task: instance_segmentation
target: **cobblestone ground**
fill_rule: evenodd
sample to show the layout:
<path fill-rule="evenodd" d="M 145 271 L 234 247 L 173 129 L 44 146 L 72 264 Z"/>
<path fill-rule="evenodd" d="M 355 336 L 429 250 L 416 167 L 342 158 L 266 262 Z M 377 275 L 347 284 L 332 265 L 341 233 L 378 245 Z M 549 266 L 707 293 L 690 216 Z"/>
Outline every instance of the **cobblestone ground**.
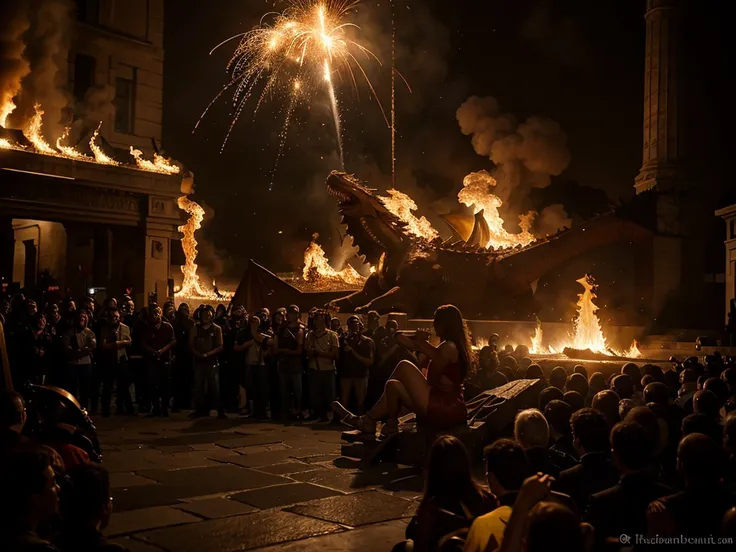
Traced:
<path fill-rule="evenodd" d="M 403 538 L 405 528 L 418 503 L 423 485 L 421 473 L 407 466 L 385 464 L 365 470 L 357 460 L 340 456 L 340 427 L 332 425 L 284 425 L 250 422 L 243 419 L 218 420 L 213 417 L 189 421 L 185 414 L 174 414 L 170 419 L 113 417 L 95 420 L 104 454 L 103 462 L 111 473 L 114 514 L 106 534 L 133 552 L 230 552 L 243 550 L 334 551 L 386 551 Z"/>

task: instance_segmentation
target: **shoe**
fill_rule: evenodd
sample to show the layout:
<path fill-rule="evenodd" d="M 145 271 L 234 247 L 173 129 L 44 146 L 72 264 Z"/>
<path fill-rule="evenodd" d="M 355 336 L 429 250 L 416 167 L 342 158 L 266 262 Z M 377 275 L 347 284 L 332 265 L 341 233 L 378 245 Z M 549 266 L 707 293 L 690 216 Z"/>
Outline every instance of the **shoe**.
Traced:
<path fill-rule="evenodd" d="M 219 413 L 218 411 L 217 419 L 225 419 L 225 420 L 229 419 L 227 415 L 224 411 L 220 411 Z"/>
<path fill-rule="evenodd" d="M 371 433 L 375 434 L 376 430 L 376 422 L 366 415 L 362 416 L 357 416 L 348 410 L 338 401 L 334 401 L 332 404 L 332 409 L 341 419 L 342 423 L 366 433 Z"/>
<path fill-rule="evenodd" d="M 399 432 L 399 424 L 397 419 L 390 419 L 381 427 L 381 436 L 385 437 L 389 437 L 395 435 Z"/>

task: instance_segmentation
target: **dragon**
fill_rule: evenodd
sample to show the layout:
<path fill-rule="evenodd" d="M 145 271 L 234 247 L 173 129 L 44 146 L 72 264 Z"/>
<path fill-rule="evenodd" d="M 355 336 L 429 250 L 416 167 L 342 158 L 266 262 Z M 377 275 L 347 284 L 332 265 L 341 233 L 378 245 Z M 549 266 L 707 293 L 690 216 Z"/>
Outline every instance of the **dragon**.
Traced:
<path fill-rule="evenodd" d="M 371 189 L 352 175 L 335 171 L 330 174 L 326 183 L 327 192 L 337 200 L 341 219 L 361 256 L 375 268 L 362 289 L 332 302 L 328 306 L 341 312 L 363 313 L 374 310 L 380 313 L 403 312 L 413 317 L 430 316 L 438 306 L 450 303 L 460 308 L 466 318 L 481 317 L 498 317 L 513 310 L 520 298 L 530 294 L 542 276 L 583 252 L 612 243 L 641 241 L 651 236 L 650 230 L 611 211 L 579 225 L 539 239 L 526 246 L 498 249 L 486 248 L 490 232 L 481 211 L 474 216 L 448 215 L 445 220 L 452 231 L 452 237 L 446 240 L 438 238 L 431 241 L 416 237 L 407 230 L 407 225 L 389 211 Z"/>

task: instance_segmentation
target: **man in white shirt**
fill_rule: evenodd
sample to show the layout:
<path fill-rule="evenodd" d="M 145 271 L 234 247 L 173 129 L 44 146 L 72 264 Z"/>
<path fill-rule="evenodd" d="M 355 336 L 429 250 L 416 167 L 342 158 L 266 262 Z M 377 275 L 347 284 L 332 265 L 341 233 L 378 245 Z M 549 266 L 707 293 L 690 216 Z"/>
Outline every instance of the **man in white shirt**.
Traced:
<path fill-rule="evenodd" d="M 335 365 L 339 352 L 339 343 L 337 334 L 326 327 L 330 320 L 328 312 L 320 311 L 315 316 L 315 330 L 309 333 L 306 340 L 306 350 L 309 360 L 309 395 L 313 416 L 319 416 L 319 422 L 329 422 L 327 414 L 331 409 L 331 404 L 335 397 L 335 381 L 336 369 Z"/>

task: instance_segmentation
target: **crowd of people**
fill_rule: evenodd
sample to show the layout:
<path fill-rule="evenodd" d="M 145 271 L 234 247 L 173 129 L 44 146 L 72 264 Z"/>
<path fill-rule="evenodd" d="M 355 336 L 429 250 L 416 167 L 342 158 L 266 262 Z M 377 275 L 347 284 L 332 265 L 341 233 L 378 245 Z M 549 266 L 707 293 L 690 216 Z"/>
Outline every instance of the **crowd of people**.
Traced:
<path fill-rule="evenodd" d="M 474 480 L 472 462 L 461 440 L 448 434 L 437 439 L 429 454 L 424 495 L 398 549 L 423 551 L 514 552 L 627 550 L 653 545 L 734 543 L 736 528 L 736 364 L 719 354 L 671 362 L 671 366 L 625 364 L 618 374 L 589 373 L 584 366 L 546 370 L 531 360 L 527 347 L 500 347 L 497 334 L 479 351 L 475 351 L 460 310 L 448 305 L 436 311 L 432 331 L 402 332 L 390 316 L 382 327 L 378 313 L 349 317 L 345 328 L 326 311 L 314 309 L 303 317 L 296 306 L 247 313 L 243 307 L 199 307 L 191 314 L 188 304 L 149 305 L 137 311 L 130 297 L 107 300 L 101 307 L 87 297 L 78 309 L 73 300 L 39 309 L 35 301 L 17 296 L 2 312 L 14 382 L 53 383 L 72 393 L 93 414 L 110 415 L 114 401 L 117 415 L 167 416 L 170 410 L 192 409 L 191 418 L 234 412 L 261 420 L 340 422 L 367 433 L 396 434 L 401 416 L 413 411 L 420 423 L 446 433 L 466 423 L 466 399 L 518 379 L 539 379 L 537 406 L 517 412 L 511 433 L 488 444 L 483 451 L 485 482 Z M 21 436 L 26 413 L 21 395 L 9 391 L 2 396 L 1 538 L 22 550 L 110 549 L 101 532 L 110 515 L 109 480 L 103 467 L 88 462 L 68 447 L 46 447 Z"/>
<path fill-rule="evenodd" d="M 85 297 L 80 304 L 70 298 L 40 306 L 36 300 L 18 295 L 0 305 L 0 320 L 3 324 L 15 388 L 20 388 L 27 383 L 52 385 L 70 392 L 91 415 L 168 416 L 172 412 L 194 408 L 190 418 L 209 416 L 213 410 L 224 419 L 228 413 L 287 422 L 309 419 L 318 422 L 338 421 L 332 414 L 331 403 L 337 398 L 361 412 L 381 395 L 385 381 L 399 360 L 413 358 L 413 354 L 393 342 L 399 324 L 391 319 L 382 327 L 377 313 L 370 312 L 365 319 L 352 315 L 345 326 L 325 310 L 312 309 L 304 318 L 296 305 L 270 312 L 267 307 L 250 314 L 241 305 L 232 307 L 201 305 L 193 312 L 187 303 L 150 304 L 138 310 L 130 296 L 106 299 L 100 306 L 93 297 Z"/>
<path fill-rule="evenodd" d="M 521 377 L 542 380 L 537 407 L 520 411 L 515 416 L 513 435 L 496 440 L 484 448 L 485 485 L 473 480 L 470 459 L 461 441 L 451 436 L 441 437 L 430 450 L 424 496 L 407 532 L 408 541 L 397 545 L 396 550 L 569 552 L 671 548 L 683 545 L 719 545 L 733 549 L 736 535 L 736 364 L 718 354 L 686 359 L 683 363 L 671 358 L 671 369 L 652 364 L 626 363 L 618 374 L 589 373 L 579 364 L 570 375 L 562 366 L 547 372 L 529 358 L 526 347 L 498 347 L 496 335 L 489 346 L 480 351 L 478 371 L 468 380 L 489 389 Z"/>

